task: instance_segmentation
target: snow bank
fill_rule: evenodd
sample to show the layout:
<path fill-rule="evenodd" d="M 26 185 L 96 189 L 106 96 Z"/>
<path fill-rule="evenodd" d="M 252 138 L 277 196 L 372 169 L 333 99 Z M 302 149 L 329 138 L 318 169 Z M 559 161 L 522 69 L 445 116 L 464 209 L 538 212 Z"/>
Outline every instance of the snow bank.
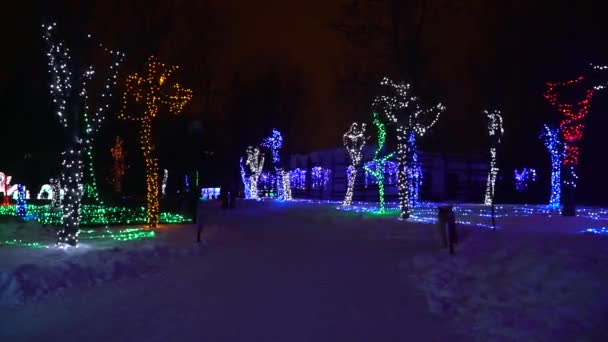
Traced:
<path fill-rule="evenodd" d="M 202 250 L 198 245 L 188 248 L 178 248 L 160 244 L 147 244 L 139 248 L 119 247 L 101 249 L 81 244 L 82 247 L 65 250 L 54 249 L 46 251 L 35 250 L 39 253 L 45 253 L 46 262 L 40 262 L 40 258 L 29 262 L 18 264 L 7 270 L 0 271 L 0 306 L 15 306 L 31 300 L 36 300 L 52 293 L 76 286 L 90 286 L 127 277 L 138 277 L 156 271 L 158 262 L 160 258 L 164 259 L 197 254 Z"/>
<path fill-rule="evenodd" d="M 413 267 L 416 282 L 427 298 L 429 307 L 433 313 L 454 319 L 463 334 L 481 341 L 500 340 L 571 340 L 592 334 L 608 321 L 608 294 L 602 288 L 602 284 L 608 284 L 608 239 L 601 237 L 563 235 L 538 238 L 532 236 L 510 235 L 503 232 L 481 232 L 477 230 L 458 246 L 456 254 L 451 256 L 445 251 L 415 256 L 412 263 L 408 263 L 403 267 Z"/>

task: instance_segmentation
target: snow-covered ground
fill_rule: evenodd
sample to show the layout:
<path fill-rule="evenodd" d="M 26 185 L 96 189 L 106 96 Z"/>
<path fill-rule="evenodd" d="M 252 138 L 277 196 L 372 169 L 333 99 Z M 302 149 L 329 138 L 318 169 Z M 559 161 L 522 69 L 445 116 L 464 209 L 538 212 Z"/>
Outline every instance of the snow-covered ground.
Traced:
<path fill-rule="evenodd" d="M 601 286 L 608 283 L 608 235 L 580 233 L 587 229 L 608 226 L 608 211 L 587 208 L 576 218 L 562 218 L 555 210 L 534 206 L 503 206 L 497 208 L 497 229 L 492 231 L 487 207 L 474 205 L 456 207 L 460 241 L 453 256 L 440 247 L 433 204 L 417 209 L 411 222 L 398 221 L 394 216 L 364 212 L 370 205 L 361 204 L 354 210 L 338 210 L 334 203 L 280 202 L 247 202 L 234 211 L 213 211 L 206 234 L 210 247 L 193 246 L 194 226 L 161 226 L 155 237 L 128 242 L 99 239 L 85 240 L 79 249 L 30 248 L 0 246 L 0 340 L 120 340 L 297 341 L 442 341 L 450 340 L 517 341 L 608 341 L 608 295 Z M 4 223 L 14 235 L 18 229 L 21 239 L 28 238 L 27 229 Z"/>

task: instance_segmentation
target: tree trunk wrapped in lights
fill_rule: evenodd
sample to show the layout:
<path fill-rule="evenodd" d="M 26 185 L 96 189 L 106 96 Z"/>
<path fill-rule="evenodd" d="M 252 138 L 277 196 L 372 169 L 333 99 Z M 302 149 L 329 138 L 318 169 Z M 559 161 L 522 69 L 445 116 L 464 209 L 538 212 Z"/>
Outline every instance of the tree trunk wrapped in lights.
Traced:
<path fill-rule="evenodd" d="M 365 123 L 360 125 L 356 122 L 351 124 L 350 128 L 343 136 L 344 145 L 349 155 L 351 162 L 347 169 L 347 174 L 348 184 L 344 200 L 342 204 L 344 206 L 350 206 L 352 202 L 357 172 L 357 169 L 361 164 L 363 157 L 362 151 L 367 139 L 365 135 L 366 129 Z"/>
<path fill-rule="evenodd" d="M 63 153 L 63 157 L 61 181 L 65 195 L 62 206 L 63 227 L 58 234 L 58 242 L 76 246 L 80 220 L 80 203 L 83 193 L 83 154 L 91 152 L 93 138 L 98 131 L 110 106 L 113 87 L 116 83 L 118 69 L 124 58 L 124 54 L 99 45 L 111 58 L 108 76 L 105 81 L 100 95 L 96 100 L 97 107 L 96 111 L 90 111 L 88 105 L 89 98 L 88 91 L 88 83 L 96 74 L 92 66 L 82 70 L 78 56 L 72 60 L 69 48 L 62 42 L 56 40 L 53 33 L 57 24 L 43 25 L 43 37 L 48 47 L 47 52 L 49 71 L 51 78 L 50 91 L 59 121 L 64 128 L 66 136 L 66 147 Z M 93 165 L 90 165 L 90 173 Z"/>
<path fill-rule="evenodd" d="M 563 155 L 563 145 L 560 139 L 560 135 L 559 128 L 550 128 L 545 124 L 541 133 L 541 138 L 550 155 L 551 165 L 551 186 L 549 206 L 557 208 L 560 204 L 561 194 L 561 166 Z"/>
<path fill-rule="evenodd" d="M 250 184 L 244 184 L 249 186 L 248 190 L 250 199 L 259 199 L 258 192 L 258 181 L 259 177 L 262 172 L 264 163 L 264 155 L 260 152 L 259 148 L 255 147 L 249 146 L 246 152 L 247 155 L 246 164 L 250 169 L 251 175 L 248 182 Z"/>
<path fill-rule="evenodd" d="M 386 131 L 384 123 L 381 121 L 377 112 L 373 112 L 373 125 L 377 128 L 378 141 L 377 148 L 375 152 L 373 162 L 376 166 L 373 168 L 364 167 L 367 172 L 376 178 L 379 196 L 379 212 L 384 212 L 385 208 L 385 204 L 384 175 L 384 166 L 387 160 L 395 154 L 393 153 L 383 156 L 382 155 L 386 141 Z"/>
<path fill-rule="evenodd" d="M 375 98 L 373 104 L 374 109 L 382 114 L 388 121 L 396 126 L 397 142 L 398 182 L 400 209 L 400 218 L 405 219 L 410 217 L 412 208 L 418 202 L 421 174 L 416 145 L 417 139 L 425 135 L 437 122 L 441 114 L 446 108 L 440 103 L 427 109 L 421 109 L 419 98 L 412 95 L 411 85 L 406 83 L 396 83 L 385 77 L 381 82 L 383 94 Z"/>
<path fill-rule="evenodd" d="M 262 142 L 262 146 L 267 148 L 271 151 L 275 173 L 275 185 L 274 187 L 277 191 L 277 198 L 281 200 L 291 200 L 291 190 L 290 186 L 289 173 L 283 170 L 280 159 L 279 151 L 282 146 L 283 139 L 281 133 L 277 129 L 273 129 L 270 137 L 265 138 Z"/>
<path fill-rule="evenodd" d="M 152 55 L 147 61 L 145 74 L 141 76 L 136 73 L 131 75 L 127 78 L 123 95 L 123 105 L 118 115 L 119 119 L 135 121 L 139 122 L 139 138 L 146 169 L 146 210 L 148 225 L 151 229 L 157 227 L 159 220 L 159 164 L 154 152 L 155 148 L 152 138 L 153 120 L 157 117 L 160 105 L 166 105 L 171 114 L 179 114 L 192 98 L 192 90 L 182 87 L 178 82 L 170 83 L 169 80 L 174 74 L 178 68 L 177 66 L 170 66 L 160 62 Z M 133 110 L 134 105 L 144 106 L 139 114 L 131 114 L 129 110 Z"/>
<path fill-rule="evenodd" d="M 562 205 L 563 203 L 562 215 L 567 216 L 576 216 L 575 195 L 578 177 L 576 171 L 579 161 L 579 144 L 583 137 L 583 131 L 585 126 L 584 121 L 590 109 L 593 96 L 600 90 L 605 89 L 605 85 L 598 85 L 594 86 L 590 89 L 586 89 L 584 97 L 576 104 L 559 102 L 557 88 L 573 87 L 580 84 L 585 78 L 582 76 L 572 80 L 561 82 L 546 82 L 547 89 L 544 96 L 554 108 L 555 108 L 562 114 L 562 118 L 560 122 L 560 131 L 563 143 L 563 157 L 561 163 L 563 167 L 562 182 Z M 606 66 L 592 66 L 593 69 L 602 71 L 608 69 Z"/>
<path fill-rule="evenodd" d="M 502 116 L 500 110 L 491 110 L 493 111 L 484 110 L 483 113 L 488 120 L 488 134 L 490 138 L 490 170 L 487 179 L 486 190 L 484 198 L 484 205 L 491 205 L 494 203 L 495 189 L 495 185 L 499 169 L 497 166 L 497 147 L 499 146 L 502 137 L 504 133 Z"/>

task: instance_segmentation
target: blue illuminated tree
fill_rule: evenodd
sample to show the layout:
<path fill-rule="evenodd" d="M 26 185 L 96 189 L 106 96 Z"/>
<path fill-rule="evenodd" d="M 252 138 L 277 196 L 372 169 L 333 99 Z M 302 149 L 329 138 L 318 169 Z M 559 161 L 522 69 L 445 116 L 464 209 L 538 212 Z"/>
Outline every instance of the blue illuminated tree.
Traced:
<path fill-rule="evenodd" d="M 561 167 L 563 156 L 563 145 L 560 139 L 560 132 L 559 128 L 551 128 L 547 125 L 544 125 L 540 136 L 550 155 L 551 165 L 551 189 L 549 205 L 553 207 L 559 207 L 561 196 Z"/>
<path fill-rule="evenodd" d="M 283 138 L 281 134 L 277 129 L 272 129 L 272 135 L 264 139 L 263 140 L 261 146 L 268 148 L 271 152 L 273 165 L 275 172 L 275 184 L 278 199 L 283 200 L 291 200 L 291 192 L 289 174 L 283 170 L 281 163 L 279 151 L 282 146 Z"/>

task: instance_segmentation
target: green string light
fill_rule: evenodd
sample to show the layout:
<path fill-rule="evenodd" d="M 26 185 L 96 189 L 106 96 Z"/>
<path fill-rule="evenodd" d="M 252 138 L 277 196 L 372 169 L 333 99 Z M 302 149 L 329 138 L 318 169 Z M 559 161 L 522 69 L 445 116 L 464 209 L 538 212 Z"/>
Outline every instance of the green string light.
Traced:
<path fill-rule="evenodd" d="M 8 240 L 0 241 L 0 246 L 4 245 L 11 246 L 23 247 L 36 248 L 45 248 L 46 246 L 40 243 L 36 242 L 28 242 L 18 239 L 11 239 L 13 240 Z"/>
<path fill-rule="evenodd" d="M 382 214 L 385 210 L 385 203 L 384 196 L 385 198 L 384 179 L 384 166 L 387 160 L 392 157 L 395 153 L 391 153 L 383 157 L 381 155 L 383 149 L 386 142 L 386 131 L 384 123 L 380 120 L 377 112 L 373 112 L 373 124 L 376 128 L 378 132 L 378 147 L 375 152 L 373 161 L 374 161 L 376 166 L 375 171 L 365 166 L 366 171 L 376 178 L 377 180 L 379 195 L 379 207 L 378 211 Z"/>
<path fill-rule="evenodd" d="M 85 194 L 85 198 L 90 198 L 95 205 L 95 212 L 92 214 L 97 218 L 95 220 L 105 227 L 109 224 L 106 211 L 104 210 L 105 206 L 99 195 L 94 168 L 93 149 L 93 137 L 91 134 L 88 139 L 85 140 L 86 170 Z M 93 131 L 93 127 L 91 127 L 87 112 L 84 113 L 85 132 L 89 133 Z M 81 224 L 86 225 L 87 219 L 83 216 Z"/>
<path fill-rule="evenodd" d="M 81 207 L 82 215 L 82 219 L 81 224 L 91 226 L 123 225 L 140 224 L 144 224 L 148 221 L 144 207 L 131 208 L 115 206 L 102 206 L 86 204 Z M 49 205 L 42 205 L 30 204 L 28 207 L 28 214 L 34 217 L 36 221 L 44 225 L 52 225 L 57 226 L 61 225 L 62 215 L 61 209 L 53 207 Z M 183 215 L 169 212 L 162 212 L 160 215 L 160 223 L 169 224 L 191 223 L 191 219 Z M 0 216 L 16 216 L 15 204 L 4 206 L 0 206 Z M 98 215 L 101 211 L 105 215 Z"/>

